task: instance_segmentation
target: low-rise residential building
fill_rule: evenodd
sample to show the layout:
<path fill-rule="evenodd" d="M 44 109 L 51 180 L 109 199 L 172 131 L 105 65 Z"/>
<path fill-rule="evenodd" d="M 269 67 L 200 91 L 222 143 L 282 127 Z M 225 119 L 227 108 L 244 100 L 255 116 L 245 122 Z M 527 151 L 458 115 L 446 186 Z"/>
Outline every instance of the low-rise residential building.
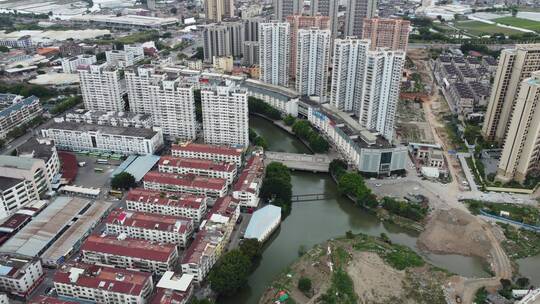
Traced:
<path fill-rule="evenodd" d="M 126 238 L 122 236 L 91 235 L 83 243 L 80 250 L 82 254 L 82 262 L 90 264 L 103 264 L 126 269 L 136 269 L 142 271 L 153 273 L 162 274 L 173 269 L 179 256 L 177 246 L 173 244 L 130 238 Z"/>
<path fill-rule="evenodd" d="M 193 275 L 193 280 L 198 283 L 202 282 L 224 251 L 229 240 L 230 236 L 240 212 L 239 207 L 236 200 L 229 196 L 218 199 L 209 214 L 208 218 L 200 228 L 200 230 L 197 234 L 195 239 L 182 258 L 181 266 L 183 274 L 189 274 Z"/>
<path fill-rule="evenodd" d="M 129 191 L 126 198 L 126 205 L 128 210 L 184 217 L 192 219 L 195 225 L 198 226 L 206 213 L 207 207 L 207 197 L 188 194 L 171 193 L 138 188 Z"/>
<path fill-rule="evenodd" d="M 97 59 L 95 55 L 91 55 L 83 54 L 85 55 L 80 55 L 72 57 L 67 58 L 63 58 L 61 62 L 62 66 L 62 69 L 64 73 L 77 73 L 79 66 L 86 66 L 91 65 L 97 62 Z"/>
<path fill-rule="evenodd" d="M 34 200 L 38 200 L 41 195 L 52 189 L 51 182 L 48 178 L 46 165 L 45 161 L 41 159 L 1 155 L 0 160 L 0 218 L 6 217 L 14 213 L 15 211 Z"/>
<path fill-rule="evenodd" d="M 94 15 L 89 14 L 87 15 L 82 15 L 71 17 L 69 21 L 81 24 L 86 24 L 100 27 L 104 27 L 108 29 L 113 28 L 125 29 L 132 30 L 132 29 L 157 30 L 177 25 L 179 20 L 176 18 L 166 18 L 146 16 L 136 15 Z"/>
<path fill-rule="evenodd" d="M 84 150 L 88 151 L 109 152 L 124 154 L 139 154 L 141 155 L 152 154 L 163 146 L 163 136 L 161 130 L 156 130 L 140 128 L 122 127 L 117 127 L 69 122 L 55 123 L 41 129 L 41 136 L 54 140 L 56 146 L 62 149 L 74 151 L 79 151 Z"/>
<path fill-rule="evenodd" d="M 17 296 L 26 298 L 42 281 L 44 274 L 41 262 L 39 258 L 34 258 L 10 254 L 0 254 L 0 289 Z"/>
<path fill-rule="evenodd" d="M 20 157 L 24 157 L 43 160 L 45 163 L 47 178 L 51 184 L 55 183 L 58 178 L 57 178 L 60 171 L 60 162 L 56 147 L 52 141 L 44 139 L 38 139 L 34 137 L 17 147 L 17 155 Z"/>
<path fill-rule="evenodd" d="M 5 139 L 10 131 L 27 123 L 41 115 L 43 111 L 40 101 L 37 97 L 33 96 L 24 99 L 16 95 L 10 94 L 0 94 L 0 139 Z"/>
<path fill-rule="evenodd" d="M 123 127 L 146 128 L 152 128 L 153 124 L 151 115 L 128 112 L 111 112 L 97 111 L 82 109 L 78 109 L 67 113 L 61 118 L 55 118 L 56 123 L 64 121 L 70 122 L 102 125 Z"/>
<path fill-rule="evenodd" d="M 461 82 L 457 82 L 450 85 L 450 91 L 449 89 L 450 96 L 453 100 L 453 103 L 456 105 L 458 114 L 466 116 L 474 111 L 474 95 L 472 91 L 467 84 Z"/>
<path fill-rule="evenodd" d="M 162 191 L 177 192 L 198 195 L 205 195 L 214 198 L 223 197 L 226 193 L 228 188 L 226 179 L 203 177 L 191 174 L 185 175 L 180 175 L 168 173 L 163 173 L 155 171 L 151 171 L 144 176 L 143 180 L 144 188 L 147 189 Z"/>
<path fill-rule="evenodd" d="M 62 297 L 83 301 L 111 304 L 122 303 L 143 304 L 147 303 L 153 291 L 153 284 L 152 275 L 149 273 L 120 269 L 106 266 L 102 266 L 79 263 L 61 266 L 55 273 L 53 279 L 55 289 L 57 294 Z"/>
<path fill-rule="evenodd" d="M 187 274 L 178 274 L 168 270 L 160 279 L 156 285 L 156 292 L 150 304 L 163 304 L 167 303 L 176 304 L 187 304 L 191 297 L 193 292 L 193 275 Z"/>
<path fill-rule="evenodd" d="M 445 167 L 444 155 L 443 154 L 441 150 L 432 150 L 430 154 L 429 155 L 427 164 L 429 165 L 427 166 L 441 168 Z"/>
<path fill-rule="evenodd" d="M 142 239 L 154 242 L 158 242 L 176 244 L 181 247 L 185 247 L 194 230 L 193 222 L 190 218 L 147 213 L 114 209 L 105 220 L 107 233 L 117 235 L 124 234 L 128 237 L 133 238 Z"/>
<path fill-rule="evenodd" d="M 112 50 L 106 52 L 106 56 L 107 64 L 112 66 L 116 66 L 122 68 L 132 66 L 143 60 L 144 60 L 144 48 L 141 46 L 136 46 L 124 45 L 124 50 Z"/>
<path fill-rule="evenodd" d="M 179 157 L 191 158 L 200 159 L 205 159 L 222 162 L 230 162 L 235 163 L 238 168 L 242 165 L 243 153 L 243 149 L 239 148 L 235 148 L 223 146 L 219 146 L 203 144 L 198 144 L 190 142 L 187 142 L 176 145 L 172 145 L 171 152 L 172 156 Z"/>
<path fill-rule="evenodd" d="M 27 48 L 32 46 L 32 42 L 31 37 L 30 35 L 25 35 L 23 36 L 10 38 L 12 37 L 4 38 L 0 39 L 0 46 L 4 46 L 16 48 Z"/>
<path fill-rule="evenodd" d="M 232 196 L 239 201 L 239 204 L 244 207 L 257 207 L 259 203 L 259 193 L 264 175 L 264 166 L 262 157 L 258 155 L 254 155 L 247 161 L 246 166 L 240 175 L 233 187 Z"/>
<path fill-rule="evenodd" d="M 193 174 L 207 177 L 225 179 L 228 185 L 232 183 L 237 173 L 237 168 L 233 163 L 217 162 L 205 159 L 184 158 L 169 156 L 161 156 L 158 167 L 159 172 L 178 174 Z"/>

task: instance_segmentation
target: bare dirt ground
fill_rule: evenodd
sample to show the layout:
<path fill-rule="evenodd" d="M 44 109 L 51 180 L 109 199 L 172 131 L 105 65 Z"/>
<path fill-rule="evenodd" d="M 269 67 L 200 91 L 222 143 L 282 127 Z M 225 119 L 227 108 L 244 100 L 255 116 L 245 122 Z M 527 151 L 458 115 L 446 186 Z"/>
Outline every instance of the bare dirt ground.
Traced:
<path fill-rule="evenodd" d="M 508 257 L 501 246 L 501 242 L 503 237 L 500 231 L 486 222 L 464 211 L 455 209 L 449 210 L 438 210 L 433 213 L 424 231 L 420 236 L 417 242 L 419 247 L 429 251 L 438 253 L 457 254 L 481 257 L 489 263 L 491 269 L 496 275 L 491 278 L 470 279 L 461 277 L 455 277 L 450 285 L 452 288 L 447 290 L 450 294 L 450 299 L 455 299 L 455 295 L 460 296 L 464 303 L 472 303 L 475 293 L 480 287 L 495 288 L 499 286 L 500 279 L 504 278 L 509 280 L 512 276 L 512 266 Z"/>
<path fill-rule="evenodd" d="M 403 282 L 405 278 L 405 272 L 394 269 L 385 263 L 376 253 L 368 252 L 354 252 L 352 262 L 347 266 L 347 271 L 354 283 L 355 292 L 359 296 L 361 303 L 374 303 L 372 302 L 383 303 L 395 299 L 401 299 L 404 295 Z"/>

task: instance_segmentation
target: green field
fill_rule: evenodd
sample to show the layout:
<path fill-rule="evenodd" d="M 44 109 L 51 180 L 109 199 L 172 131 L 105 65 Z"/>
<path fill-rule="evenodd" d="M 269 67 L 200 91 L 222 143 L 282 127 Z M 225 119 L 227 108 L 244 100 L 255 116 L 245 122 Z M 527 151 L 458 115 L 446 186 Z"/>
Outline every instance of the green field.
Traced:
<path fill-rule="evenodd" d="M 489 35 L 497 33 L 501 33 L 507 35 L 519 34 L 523 32 L 515 30 L 497 26 L 493 24 L 489 24 L 477 21 L 461 21 L 454 23 L 456 27 L 466 31 L 467 32 L 472 35 L 477 36 Z"/>
<path fill-rule="evenodd" d="M 503 18 L 499 18 L 492 20 L 496 22 L 503 24 L 531 30 L 538 32 L 540 32 L 540 22 L 531 20 L 513 17 L 501 17 Z"/>

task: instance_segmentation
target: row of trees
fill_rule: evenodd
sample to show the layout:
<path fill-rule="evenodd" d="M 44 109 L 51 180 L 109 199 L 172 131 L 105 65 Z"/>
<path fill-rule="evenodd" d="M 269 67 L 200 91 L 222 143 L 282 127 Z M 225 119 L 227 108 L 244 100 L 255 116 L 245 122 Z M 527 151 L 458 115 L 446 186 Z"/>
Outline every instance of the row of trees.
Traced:
<path fill-rule="evenodd" d="M 347 164 L 341 160 L 333 160 L 329 166 L 329 171 L 337 181 L 338 185 L 338 190 L 340 194 L 348 196 L 355 199 L 356 204 L 372 209 L 380 206 L 389 212 L 416 221 L 420 221 L 427 215 L 428 209 L 418 204 L 410 203 L 403 201 L 399 201 L 392 198 L 386 197 L 379 201 L 366 184 L 364 179 L 358 172 L 347 172 Z"/>
<path fill-rule="evenodd" d="M 233 295 L 241 288 L 246 285 L 248 276 L 254 269 L 262 255 L 262 244 L 256 239 L 244 239 L 238 249 L 234 249 L 224 254 L 212 269 L 209 275 L 209 281 L 212 289 L 220 295 L 229 296 Z"/>
<path fill-rule="evenodd" d="M 35 85 L 23 83 L 17 83 L 13 84 L 9 83 L 0 83 L 0 93 L 10 93 L 20 95 L 27 97 L 34 95 L 35 96 L 42 99 L 50 98 L 51 97 L 56 96 L 60 93 L 56 90 L 52 89 L 39 85 Z"/>
<path fill-rule="evenodd" d="M 316 153 L 326 153 L 329 149 L 329 145 L 327 141 L 311 127 L 310 123 L 306 120 L 296 120 L 292 126 L 293 131 L 297 136 L 306 141 L 307 141 L 312 150 Z"/>
<path fill-rule="evenodd" d="M 72 96 L 63 100 L 55 105 L 50 111 L 50 113 L 54 115 L 57 114 L 62 113 L 76 106 L 81 103 L 82 103 L 82 96 Z"/>
<path fill-rule="evenodd" d="M 266 168 L 266 172 L 260 192 L 260 197 L 264 200 L 271 202 L 274 205 L 281 207 L 283 214 L 289 214 L 291 210 L 292 187 L 290 171 L 286 166 L 278 162 L 271 162 Z"/>
<path fill-rule="evenodd" d="M 251 113 L 255 113 L 263 115 L 269 118 L 274 120 L 278 120 L 281 119 L 281 113 L 260 99 L 253 97 L 248 97 L 248 104 L 249 112 Z"/>

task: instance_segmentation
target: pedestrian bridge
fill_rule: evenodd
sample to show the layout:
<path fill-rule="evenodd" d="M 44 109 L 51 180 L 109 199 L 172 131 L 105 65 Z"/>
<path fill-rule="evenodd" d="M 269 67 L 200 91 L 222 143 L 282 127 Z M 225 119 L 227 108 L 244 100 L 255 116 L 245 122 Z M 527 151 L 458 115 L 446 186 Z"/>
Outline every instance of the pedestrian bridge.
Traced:
<path fill-rule="evenodd" d="M 302 154 L 279 152 L 272 152 L 266 151 L 265 154 L 266 162 L 269 163 L 273 161 L 282 163 L 290 169 L 293 170 L 298 170 L 316 172 L 328 172 L 330 162 L 334 159 L 326 154 Z"/>
<path fill-rule="evenodd" d="M 291 201 L 293 202 L 312 201 L 322 200 L 331 199 L 335 197 L 326 193 L 311 193 L 313 194 L 308 194 L 292 195 L 291 197 Z"/>

